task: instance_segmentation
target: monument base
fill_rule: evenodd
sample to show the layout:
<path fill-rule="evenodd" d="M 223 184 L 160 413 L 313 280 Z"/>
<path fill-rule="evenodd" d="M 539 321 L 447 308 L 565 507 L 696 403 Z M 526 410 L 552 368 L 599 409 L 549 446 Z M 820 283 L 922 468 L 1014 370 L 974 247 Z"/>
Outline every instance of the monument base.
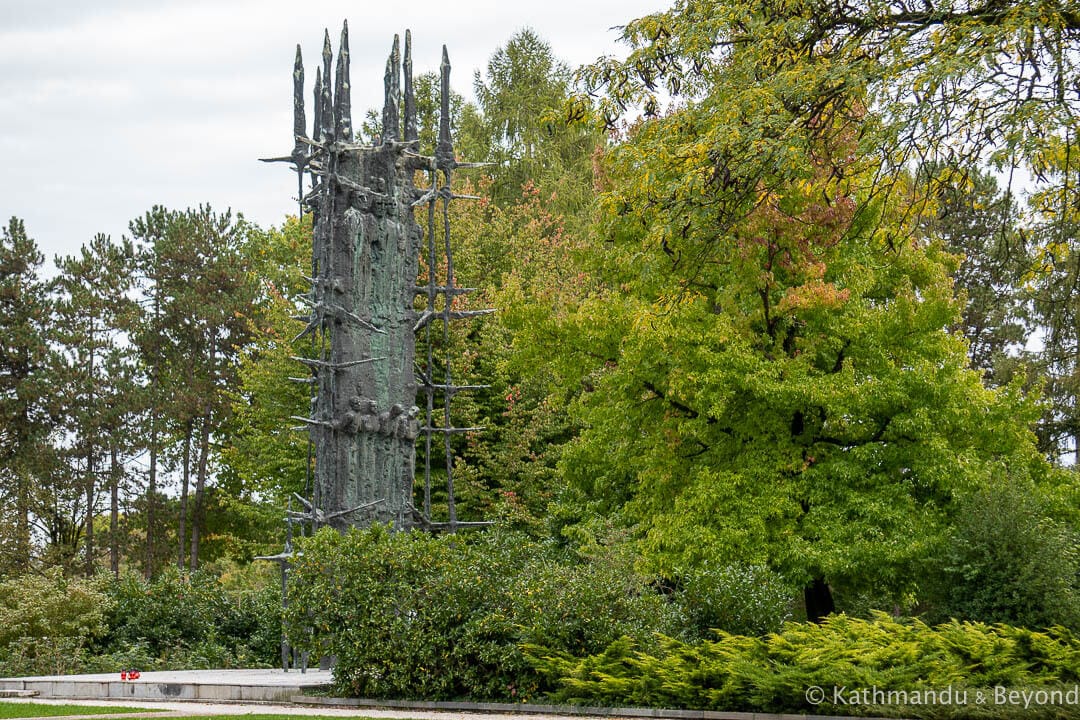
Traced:
<path fill-rule="evenodd" d="M 120 680 L 120 672 L 107 674 L 0 678 L 0 692 L 36 693 L 35 697 L 57 699 L 182 700 L 218 702 L 287 702 L 306 691 L 327 688 L 332 682 L 332 675 L 329 671 L 311 670 L 305 672 L 263 669 L 259 670 L 204 670 L 143 672 L 137 680 Z"/>

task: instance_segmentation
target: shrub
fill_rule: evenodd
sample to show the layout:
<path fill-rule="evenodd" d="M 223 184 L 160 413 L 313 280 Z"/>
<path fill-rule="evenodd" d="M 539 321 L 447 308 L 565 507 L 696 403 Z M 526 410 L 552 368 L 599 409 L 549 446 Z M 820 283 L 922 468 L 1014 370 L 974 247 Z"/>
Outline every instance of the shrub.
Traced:
<path fill-rule="evenodd" d="M 324 530 L 303 544 L 292 571 L 288 623 L 290 642 L 304 650 L 339 657 L 335 672 L 337 691 L 351 696 L 522 701 L 536 697 L 542 680 L 525 658 L 520 645 L 531 642 L 581 653 L 596 652 L 622 635 L 632 635 L 647 645 L 656 629 L 676 631 L 675 615 L 668 603 L 618 564 L 593 560 L 580 563 L 550 547 L 509 531 L 495 530 L 470 537 L 456 536 L 433 537 L 420 533 L 392 533 L 383 526 L 341 534 Z"/>
<path fill-rule="evenodd" d="M 686 574 L 681 590 L 674 599 L 685 607 L 692 637 L 705 638 L 714 630 L 743 635 L 762 635 L 779 630 L 792 614 L 792 602 L 795 592 L 780 576 L 768 568 L 760 565 L 729 565 L 721 567 L 707 566 Z"/>
<path fill-rule="evenodd" d="M 71 671 L 79 666 L 86 646 L 107 631 L 106 616 L 110 608 L 109 598 L 103 591 L 103 580 L 66 579 L 59 568 L 53 568 L 40 575 L 25 575 L 0 582 L 0 675 L 48 674 Z"/>
<path fill-rule="evenodd" d="M 623 706 L 675 707 L 691 709 L 872 714 L 900 714 L 911 718 L 979 714 L 1007 716 L 1017 713 L 1017 706 L 977 707 L 975 691 L 990 688 L 1073 688 L 1080 678 L 1080 640 L 1064 629 L 1039 632 L 1010 626 L 952 622 L 933 628 L 917 620 L 899 621 L 878 612 L 870 621 L 834 615 L 821 624 L 788 623 L 780 632 L 759 638 L 720 633 L 717 639 L 691 643 L 664 637 L 657 650 L 647 650 L 630 638 L 621 638 L 600 653 L 580 657 L 535 646 L 526 647 L 527 657 L 542 674 L 560 687 L 551 697 L 558 702 Z M 970 690 L 969 706 L 954 704 L 937 706 L 831 703 L 833 687 L 883 690 Z M 1044 716 L 1077 716 L 1080 707 L 1042 707 Z M 816 686 L 827 690 L 825 703 L 814 705 L 807 701 L 807 689 Z"/>
<path fill-rule="evenodd" d="M 130 574 L 108 583 L 107 592 L 111 599 L 107 634 L 97 646 L 103 665 L 113 656 L 117 665 L 124 662 L 146 669 L 234 667 L 253 667 L 274 665 L 278 651 L 280 632 L 280 593 L 275 582 L 261 578 L 253 588 L 230 591 L 212 574 L 203 571 L 185 575 L 171 568 L 151 581 Z"/>
<path fill-rule="evenodd" d="M 927 616 L 932 622 L 954 618 L 994 623 L 1007 623 L 1037 628 L 1061 625 L 1080 630 L 1080 548 L 1076 534 L 1048 517 L 1042 503 L 1028 491 L 1014 485 L 1002 483 L 999 487 L 979 491 L 962 500 L 954 529 L 943 550 L 934 560 L 928 573 Z"/>

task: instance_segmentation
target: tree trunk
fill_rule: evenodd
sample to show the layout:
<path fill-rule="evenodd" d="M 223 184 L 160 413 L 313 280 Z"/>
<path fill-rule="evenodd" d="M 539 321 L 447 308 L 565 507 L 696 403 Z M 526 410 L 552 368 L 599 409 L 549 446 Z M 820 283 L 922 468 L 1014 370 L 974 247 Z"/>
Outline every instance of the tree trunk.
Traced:
<path fill-rule="evenodd" d="M 86 505 L 85 532 L 85 573 L 87 577 L 92 577 L 95 571 L 94 554 L 94 535 L 93 531 L 95 498 L 94 493 L 95 488 L 94 475 L 93 452 L 92 448 L 87 452 L 86 461 L 85 495 Z"/>
<path fill-rule="evenodd" d="M 29 474 L 24 466 L 17 469 L 18 475 L 18 483 L 16 501 L 16 524 L 15 562 L 23 567 L 29 567 L 31 558 L 30 523 L 30 485 Z"/>
<path fill-rule="evenodd" d="M 822 578 L 816 578 L 804 589 L 804 600 L 808 622 L 820 623 L 829 615 L 835 612 L 835 606 L 830 587 Z"/>
<path fill-rule="evenodd" d="M 193 421 L 189 420 L 186 424 L 184 442 L 181 496 L 179 522 L 179 549 L 178 566 L 181 571 L 185 568 L 186 550 L 186 532 L 188 513 L 188 495 L 190 476 L 190 454 L 193 429 Z"/>
<path fill-rule="evenodd" d="M 198 568 L 198 563 L 200 536 L 200 529 L 203 522 L 204 506 L 204 493 L 207 470 L 210 429 L 210 418 L 211 412 L 209 408 L 203 422 L 200 439 L 197 477 L 191 526 L 190 563 L 189 567 L 192 572 Z"/>
<path fill-rule="evenodd" d="M 115 577 L 119 578 L 119 518 L 118 495 L 119 478 L 117 452 L 114 446 L 110 451 L 110 569 Z"/>
<path fill-rule="evenodd" d="M 91 577 L 95 574 L 93 525 L 94 521 L 94 501 L 95 481 L 94 456 L 96 448 L 95 443 L 87 442 L 86 449 L 86 534 L 85 538 L 86 556 L 86 576 Z M 88 359 L 88 374 L 90 385 L 90 391 L 88 397 L 88 406 L 93 408 L 95 397 L 94 378 L 95 358 L 92 349 Z M 89 339 L 91 349 L 94 344 L 94 333 L 92 328 Z"/>
<path fill-rule="evenodd" d="M 151 433 L 149 453 L 150 454 L 148 483 L 145 498 L 146 539 L 145 550 L 144 576 L 148 580 L 152 578 L 154 573 L 154 529 L 156 502 L 157 456 L 156 430 L 151 420 Z"/>

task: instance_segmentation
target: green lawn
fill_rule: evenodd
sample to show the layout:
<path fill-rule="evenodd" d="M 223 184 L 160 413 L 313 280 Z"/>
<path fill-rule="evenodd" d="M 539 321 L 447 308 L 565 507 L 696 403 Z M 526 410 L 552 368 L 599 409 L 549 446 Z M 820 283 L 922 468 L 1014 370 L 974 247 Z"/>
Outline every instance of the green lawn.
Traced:
<path fill-rule="evenodd" d="M 0 720 L 11 718 L 39 718 L 72 715 L 85 715 L 142 712 L 170 712 L 163 709 L 138 708 L 111 706 L 61 705 L 0 701 Z M 187 716 L 183 720 L 296 720 L 297 716 L 282 714 L 244 714 L 242 715 L 221 715 Z M 308 716 L 303 720 L 346 720 L 339 717 L 319 716 Z M 374 720 L 360 716 L 347 718 L 347 720 Z"/>
<path fill-rule="evenodd" d="M 74 715 L 110 714 L 140 712 L 156 712 L 152 709 L 111 706 L 60 705 L 23 702 L 16 702 L 0 701 L 0 719 L 13 718 L 48 717 Z"/>

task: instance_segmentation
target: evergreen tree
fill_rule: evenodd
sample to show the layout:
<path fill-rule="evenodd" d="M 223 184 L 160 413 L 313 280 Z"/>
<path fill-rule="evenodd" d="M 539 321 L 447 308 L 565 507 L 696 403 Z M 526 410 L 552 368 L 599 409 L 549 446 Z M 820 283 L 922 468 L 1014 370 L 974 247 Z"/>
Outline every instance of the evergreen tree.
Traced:
<path fill-rule="evenodd" d="M 1021 231 L 1019 210 L 1011 194 L 1000 190 L 993 175 L 975 168 L 961 169 L 940 165 L 928 165 L 919 179 L 929 197 L 919 228 L 929 238 L 943 242 L 946 249 L 959 255 L 960 263 L 954 277 L 954 289 L 962 304 L 962 320 L 954 327 L 968 340 L 968 353 L 972 367 L 984 372 L 984 382 L 994 386 L 1008 384 L 1021 361 L 1027 334 L 1027 299 L 1022 280 L 1031 263 L 1030 253 Z"/>
<path fill-rule="evenodd" d="M 231 416 L 230 390 L 237 383 L 236 370 L 240 351 L 249 340 L 256 309 L 257 285 L 251 271 L 250 246 L 251 228 L 240 218 L 234 219 L 229 211 L 219 215 L 208 206 L 178 211 L 156 208 L 130 226 L 140 245 L 144 279 L 148 280 L 148 320 L 138 334 L 138 342 L 149 377 L 151 406 L 149 415 L 155 446 L 160 433 L 173 432 L 173 447 L 179 446 L 181 482 L 178 542 L 178 565 L 193 570 L 197 568 L 206 504 L 206 488 L 212 472 L 213 441 Z M 194 474 L 194 496 L 189 497 Z"/>
<path fill-rule="evenodd" d="M 572 220 L 589 207 L 592 199 L 592 155 L 604 144 L 602 136 L 586 123 L 568 122 L 564 107 L 569 99 L 571 74 L 567 66 L 556 58 L 549 44 L 530 29 L 523 29 L 492 54 L 483 76 L 478 70 L 474 77 L 474 87 L 481 119 L 483 139 L 476 144 L 487 151 L 484 159 L 495 164 L 490 173 L 494 181 L 489 191 L 493 202 L 503 206 L 521 201 L 523 189 L 528 185 L 538 186 L 553 205 L 552 209 Z"/>
<path fill-rule="evenodd" d="M 44 258 L 31 238 L 27 236 L 23 221 L 13 217 L 3 231 L 0 241 L 0 346 L 0 575 L 26 570 L 34 557 L 33 528 L 35 516 L 42 512 L 40 492 L 42 478 L 48 474 L 52 452 L 50 434 L 54 426 L 54 409 L 50 402 L 49 351 L 48 325 L 51 307 L 46 284 L 37 277 Z"/>
<path fill-rule="evenodd" d="M 127 357 L 131 351 L 126 339 L 134 321 L 136 306 L 130 295 L 133 285 L 134 248 L 129 240 L 114 244 L 109 237 L 99 234 L 76 255 L 56 259 L 60 275 L 55 279 L 57 331 L 58 344 L 65 361 L 60 393 L 66 412 L 66 459 L 84 494 L 82 505 L 85 573 L 89 576 L 96 572 L 96 540 L 94 532 L 100 493 L 103 487 L 109 490 L 112 525 L 113 567 L 118 570 L 115 497 L 120 483 L 120 456 L 129 446 L 125 416 L 133 408 L 133 374 L 121 370 L 131 365 Z"/>

